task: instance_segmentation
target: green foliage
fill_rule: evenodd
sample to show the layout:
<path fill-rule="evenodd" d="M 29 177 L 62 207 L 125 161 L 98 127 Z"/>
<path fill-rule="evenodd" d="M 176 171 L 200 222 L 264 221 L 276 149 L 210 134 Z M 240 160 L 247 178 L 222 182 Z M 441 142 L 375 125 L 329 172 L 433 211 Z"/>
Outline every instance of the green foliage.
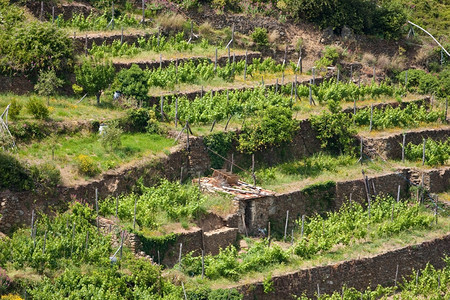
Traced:
<path fill-rule="evenodd" d="M 422 70 L 416 69 L 409 69 L 407 74 L 408 74 L 407 86 L 407 90 L 411 92 L 415 92 L 423 94 L 430 94 L 434 93 L 436 96 L 444 98 L 450 93 L 450 67 L 447 67 L 439 73 L 435 74 L 428 73 Z M 406 72 L 405 70 L 396 76 L 396 80 L 397 80 L 403 85 L 405 84 Z"/>
<path fill-rule="evenodd" d="M 20 8 L 16 5 L 10 4 L 10 0 L 0 0 L 0 29 L 2 32 L 0 35 L 8 31 L 19 23 L 23 21 L 24 19 L 24 12 L 22 8 Z"/>
<path fill-rule="evenodd" d="M 49 110 L 45 104 L 44 105 L 43 101 L 35 97 L 31 97 L 26 104 L 26 107 L 29 113 L 30 113 L 37 119 L 42 119 L 40 120 L 47 119 L 49 116 Z"/>
<path fill-rule="evenodd" d="M 353 126 L 351 118 L 348 114 L 341 112 L 324 112 L 320 115 L 311 117 L 311 123 L 313 128 L 317 133 L 316 137 L 320 140 L 322 148 L 332 153 L 344 153 L 350 155 L 354 153 L 354 140 L 353 136 L 357 133 Z"/>
<path fill-rule="evenodd" d="M 114 121 L 109 123 L 108 124 L 104 129 L 100 136 L 100 141 L 102 146 L 108 151 L 114 151 L 120 148 L 122 144 L 121 141 L 121 136 L 123 132 L 123 130 L 119 127 L 118 122 Z"/>
<path fill-rule="evenodd" d="M 356 33 L 362 33 L 379 35 L 389 39 L 401 37 L 402 27 L 408 18 L 405 9 L 395 1 L 384 1 L 377 3 L 366 0 L 346 0 L 342 1 L 326 0 L 286 0 L 287 5 L 286 10 L 299 18 L 305 18 L 310 21 L 317 24 L 322 28 L 330 27 L 334 30 L 340 30 L 345 25 L 351 27 Z"/>
<path fill-rule="evenodd" d="M 172 221 L 188 220 L 195 219 L 202 215 L 205 211 L 203 206 L 204 198 L 197 186 L 182 185 L 177 182 L 170 182 L 166 180 L 161 180 L 160 185 L 155 187 L 142 187 L 142 195 L 132 194 L 119 197 L 118 217 L 122 220 L 127 221 L 132 221 L 134 214 L 134 202 L 137 206 L 136 222 L 139 226 L 154 229 L 160 226 L 160 222 L 164 221 L 164 217 Z M 103 215 L 115 215 L 116 198 L 109 198 L 100 203 L 101 211 Z"/>
<path fill-rule="evenodd" d="M 10 124 L 9 127 L 11 134 L 18 140 L 26 142 L 31 140 L 38 139 L 42 139 L 47 136 L 51 134 L 49 127 L 44 125 L 44 123 L 36 121 L 24 121 L 19 123 Z"/>
<path fill-rule="evenodd" d="M 30 190 L 33 186 L 33 182 L 29 173 L 28 169 L 18 160 L 13 156 L 5 152 L 0 151 L 0 190 L 7 189 L 15 191 L 26 190 Z"/>
<path fill-rule="evenodd" d="M 263 279 L 263 290 L 265 294 L 268 294 L 274 291 L 275 289 L 273 285 L 272 276 L 273 275 L 269 274 Z"/>
<path fill-rule="evenodd" d="M 158 256 L 158 251 L 160 256 L 160 260 L 163 261 L 164 257 L 168 250 L 171 246 L 175 245 L 178 236 L 174 233 L 169 234 L 161 236 L 147 236 L 141 232 L 137 232 L 138 237 L 142 244 L 142 250 L 147 254 L 151 255 L 155 258 L 159 257 Z"/>
<path fill-rule="evenodd" d="M 416 203 L 398 202 L 390 196 L 378 196 L 371 202 L 370 211 L 358 203 L 345 204 L 337 212 L 327 212 L 325 217 L 318 215 L 306 218 L 304 224 L 304 236 L 294 246 L 294 251 L 296 255 L 305 258 L 310 258 L 321 251 L 329 251 L 334 246 L 339 244 L 348 245 L 357 240 L 369 237 L 388 237 L 406 230 L 417 228 L 427 228 L 431 226 L 434 217 L 429 213 L 424 212 L 422 208 Z M 371 226 L 373 231 L 368 231 Z M 300 225 L 302 220 L 298 220 Z"/>
<path fill-rule="evenodd" d="M 127 116 L 125 122 L 127 129 L 132 132 L 143 132 L 147 131 L 145 129 L 150 119 L 150 117 L 149 110 L 144 108 L 141 108 L 137 109 L 129 109 L 127 112 Z"/>
<path fill-rule="evenodd" d="M 100 173 L 100 170 L 98 166 L 91 157 L 83 154 L 79 154 L 81 155 L 78 155 L 75 161 L 76 165 L 77 165 L 78 171 L 81 174 L 86 175 L 90 177 L 92 177 Z"/>
<path fill-rule="evenodd" d="M 221 250 L 219 254 L 215 256 L 209 255 L 205 256 L 205 274 L 207 278 L 214 280 L 214 279 L 225 278 L 237 281 L 244 274 L 251 272 L 262 272 L 269 266 L 288 262 L 289 258 L 289 254 L 276 244 L 269 247 L 267 241 L 253 243 L 247 252 L 239 253 L 233 245 Z M 191 253 L 183 257 L 181 264 L 183 272 L 191 276 L 201 275 L 201 257 L 193 257 Z"/>
<path fill-rule="evenodd" d="M 247 153 L 253 153 L 268 147 L 275 146 L 279 146 L 287 142 L 291 141 L 295 133 L 299 127 L 298 122 L 292 118 L 292 109 L 286 107 L 270 106 L 263 110 L 258 111 L 255 118 L 250 122 L 245 123 L 239 136 L 239 143 L 238 150 Z"/>
<path fill-rule="evenodd" d="M 97 31 L 106 30 L 106 28 L 111 19 L 111 14 L 109 10 L 101 15 L 92 13 L 86 17 L 82 14 L 74 14 L 72 18 L 66 21 L 64 19 L 61 15 L 57 17 L 56 23 L 58 27 L 69 28 L 75 28 L 81 31 L 89 31 L 87 30 Z M 125 27 L 123 28 L 135 27 L 139 24 L 139 20 L 132 16 L 125 14 L 123 14 L 118 16 L 116 15 L 114 20 L 116 29 L 117 28 Z"/>
<path fill-rule="evenodd" d="M 17 99 L 13 99 L 9 108 L 8 116 L 13 120 L 17 120 L 19 117 L 20 113 L 22 109 L 22 105 Z"/>
<path fill-rule="evenodd" d="M 72 66 L 74 56 L 73 54 L 72 43 L 65 33 L 48 23 L 36 22 L 30 22 L 25 25 L 21 25 L 13 28 L 8 34 L 0 35 L 1 43 L 4 46 L 0 48 L 0 60 L 1 72 L 13 71 L 14 72 L 20 72 L 28 74 L 36 74 L 41 70 L 47 70 L 52 69 L 56 71 L 64 70 Z"/>
<path fill-rule="evenodd" d="M 412 103 L 408 105 L 403 110 L 401 107 L 393 108 L 389 106 L 384 109 L 380 109 L 374 108 L 373 111 L 372 128 L 380 130 L 395 127 L 417 127 L 424 123 L 432 123 L 445 120 L 443 111 L 427 110 L 425 106 L 419 106 L 416 104 Z M 354 117 L 355 124 L 359 126 L 368 125 L 370 124 L 370 108 L 366 108 L 357 111 Z"/>
<path fill-rule="evenodd" d="M 75 67 L 75 72 L 77 83 L 88 93 L 92 95 L 96 95 L 97 99 L 97 104 L 101 103 L 100 100 L 101 91 L 107 88 L 112 82 L 115 76 L 115 71 L 113 66 L 111 62 L 103 62 L 97 59 L 90 58 L 85 60 L 81 65 Z"/>
<path fill-rule="evenodd" d="M 185 97 L 178 98 L 178 116 L 180 120 L 187 121 L 191 124 L 217 122 L 223 120 L 227 120 L 230 115 L 241 119 L 253 116 L 258 112 L 266 109 L 271 106 L 279 106 L 287 108 L 291 108 L 291 99 L 283 96 L 272 91 L 267 91 L 263 88 L 256 88 L 254 89 L 248 89 L 241 91 L 237 90 L 228 92 L 216 93 L 212 97 L 211 93 L 207 93 L 202 97 L 196 97 L 193 101 Z M 175 113 L 175 101 L 172 100 L 169 104 L 164 107 L 166 113 L 173 116 Z"/>
<path fill-rule="evenodd" d="M 123 69 L 117 74 L 116 81 L 114 85 L 124 96 L 134 98 L 138 100 L 144 100 L 148 99 L 148 77 L 146 72 L 141 69 L 138 65 L 134 64 L 128 69 Z"/>
<path fill-rule="evenodd" d="M 319 69 L 325 68 L 329 66 L 335 66 L 338 62 L 340 58 L 340 54 L 338 52 L 337 48 L 334 46 L 326 46 L 321 58 L 315 62 L 315 67 Z"/>
<path fill-rule="evenodd" d="M 48 163 L 41 163 L 43 164 L 33 166 L 30 168 L 31 172 L 31 176 L 34 180 L 35 187 L 39 187 L 43 190 L 49 190 L 55 188 L 59 184 L 61 180 L 61 176 L 60 171 L 54 164 L 46 162 Z"/>
<path fill-rule="evenodd" d="M 223 157 L 226 157 L 229 151 L 231 150 L 233 142 L 236 138 L 235 132 L 217 132 L 219 133 L 214 133 L 204 137 L 204 143 L 206 147 L 217 153 Z M 224 159 L 220 157 L 214 153 L 210 151 L 208 151 L 211 163 L 211 167 L 215 169 L 221 169 L 224 163 Z"/>
<path fill-rule="evenodd" d="M 252 32 L 251 37 L 253 41 L 257 46 L 259 49 L 263 49 L 269 45 L 267 29 L 259 27 L 255 27 L 254 31 Z"/>
<path fill-rule="evenodd" d="M 425 143 L 425 164 L 432 166 L 444 165 L 449 160 L 450 156 L 450 138 L 443 142 L 437 141 L 437 142 L 431 139 L 427 139 Z M 412 143 L 408 143 L 405 148 L 405 155 L 408 160 L 417 161 L 422 160 L 423 156 L 423 144 L 416 145 Z"/>
<path fill-rule="evenodd" d="M 63 85 L 64 81 L 62 79 L 58 78 L 54 70 L 52 68 L 51 70 L 45 71 L 44 70 L 40 70 L 39 74 L 38 81 L 34 87 L 35 91 L 37 91 L 39 95 L 48 97 L 53 95 L 56 94 L 58 88 L 59 88 Z"/>

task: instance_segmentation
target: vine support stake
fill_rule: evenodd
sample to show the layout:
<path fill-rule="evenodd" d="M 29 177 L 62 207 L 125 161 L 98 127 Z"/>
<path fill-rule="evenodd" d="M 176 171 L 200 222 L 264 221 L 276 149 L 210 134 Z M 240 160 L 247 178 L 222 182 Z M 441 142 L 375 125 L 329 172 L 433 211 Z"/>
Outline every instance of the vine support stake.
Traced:
<path fill-rule="evenodd" d="M 165 121 L 164 120 L 164 113 L 163 109 L 164 103 L 164 96 L 161 95 L 160 98 L 160 106 L 161 122 Z"/>
<path fill-rule="evenodd" d="M 119 197 L 116 197 L 116 203 L 115 216 L 116 220 L 118 217 L 118 211 Z"/>
<path fill-rule="evenodd" d="M 394 215 L 394 204 L 392 204 L 391 219 L 391 223 L 393 221 Z"/>
<path fill-rule="evenodd" d="M 402 186 L 398 185 L 397 196 L 396 202 L 398 203 L 400 201 L 400 197 L 401 187 Z"/>
<path fill-rule="evenodd" d="M 301 232 L 301 238 L 303 238 L 304 234 L 304 227 L 305 219 L 305 215 L 302 215 L 302 219 Z"/>
<path fill-rule="evenodd" d="M 398 276 L 399 265 L 397 264 L 396 268 L 395 279 L 395 286 L 397 286 L 397 282 Z"/>
<path fill-rule="evenodd" d="M 180 184 L 182 184 L 183 178 L 183 171 L 184 167 L 182 166 L 181 165 L 180 178 Z"/>
<path fill-rule="evenodd" d="M 45 254 L 46 244 L 47 235 L 48 231 L 46 229 L 44 236 L 43 249 L 42 253 Z"/>
<path fill-rule="evenodd" d="M 162 54 L 160 54 L 160 69 L 162 69 Z"/>
<path fill-rule="evenodd" d="M 416 282 L 415 280 L 416 287 L 418 285 L 419 271 L 420 270 L 417 270 L 416 275 Z"/>
<path fill-rule="evenodd" d="M 292 229 L 291 234 L 291 247 L 293 245 L 294 241 L 294 229 Z"/>
<path fill-rule="evenodd" d="M 87 57 L 88 53 L 88 37 L 86 33 L 85 38 L 85 54 Z"/>
<path fill-rule="evenodd" d="M 255 168 L 255 161 L 254 154 L 252 154 L 252 174 L 253 182 L 253 186 L 256 187 L 256 183 Z"/>
<path fill-rule="evenodd" d="M 287 55 L 288 46 L 286 43 L 285 47 L 285 51 L 284 55 L 283 64 L 282 63 L 284 69 L 285 63 L 286 65 Z"/>
<path fill-rule="evenodd" d="M 44 10 L 44 5 L 43 1 L 41 1 L 41 5 L 40 12 L 39 20 L 41 21 L 43 20 Z"/>
<path fill-rule="evenodd" d="M 446 123 L 447 121 L 448 106 L 448 97 L 446 97 L 445 106 L 445 110 L 444 117 Z"/>
<path fill-rule="evenodd" d="M 285 78 L 285 74 L 284 69 L 283 67 L 282 74 L 282 80 L 281 85 L 284 85 Z"/>
<path fill-rule="evenodd" d="M 182 252 L 182 243 L 180 243 L 179 252 L 179 259 L 178 259 L 180 267 L 181 267 Z"/>
<path fill-rule="evenodd" d="M 319 283 L 317 283 L 317 293 L 319 299 L 320 297 L 320 290 Z"/>
<path fill-rule="evenodd" d="M 184 296 L 184 299 L 187 300 L 186 290 L 185 289 L 184 284 L 185 283 L 181 282 L 182 284 L 182 288 Z"/>
<path fill-rule="evenodd" d="M 214 128 L 216 121 L 217 120 L 214 120 L 210 129 L 210 132 L 212 132 Z"/>
<path fill-rule="evenodd" d="M 297 91 L 297 75 L 296 73 L 295 77 L 294 92 L 295 98 L 296 100 L 298 96 Z"/>
<path fill-rule="evenodd" d="M 204 89 L 203 85 L 202 84 L 201 89 L 200 98 L 202 98 L 203 97 Z"/>
<path fill-rule="evenodd" d="M 438 223 L 438 220 L 437 207 L 438 209 L 437 205 L 438 204 L 436 204 L 434 208 L 435 225 L 439 224 Z M 437 202 L 437 200 L 435 201 Z"/>
<path fill-rule="evenodd" d="M 145 22 L 145 0 L 142 0 L 142 18 L 141 23 L 144 24 Z"/>
<path fill-rule="evenodd" d="M 350 68 L 350 76 L 349 81 L 352 82 L 353 82 L 353 65 L 351 65 Z"/>
<path fill-rule="evenodd" d="M 248 57 L 248 50 L 246 50 L 245 57 L 244 73 L 244 80 L 246 80 L 247 71 Z"/>
<path fill-rule="evenodd" d="M 124 30 L 122 25 L 121 27 L 121 45 L 123 45 L 124 34 Z"/>
<path fill-rule="evenodd" d="M 178 97 L 176 98 L 175 107 L 175 126 L 177 129 L 178 121 Z"/>
<path fill-rule="evenodd" d="M 286 241 L 287 231 L 288 224 L 289 218 L 289 210 L 287 210 L 286 215 L 285 227 L 284 232 L 284 236 L 283 240 Z"/>
<path fill-rule="evenodd" d="M 95 191 L 95 198 L 96 214 L 96 222 L 97 228 L 99 231 L 99 218 L 98 201 L 98 188 L 96 188 Z"/>
<path fill-rule="evenodd" d="M 202 265 L 202 269 L 201 278 L 203 281 L 204 277 L 205 270 L 204 261 L 204 251 L 202 248 L 201 252 L 202 256 L 202 261 L 201 259 Z"/>
<path fill-rule="evenodd" d="M 271 232 L 271 229 L 270 222 L 268 222 L 268 246 L 270 247 Z"/>
<path fill-rule="evenodd" d="M 233 173 L 233 169 L 234 159 L 234 153 L 232 153 L 231 156 L 230 172 L 231 173 Z"/>
<path fill-rule="evenodd" d="M 276 95 L 278 92 L 278 78 L 276 80 L 275 91 Z"/>
<path fill-rule="evenodd" d="M 336 69 L 337 67 L 337 85 L 339 83 L 340 77 L 340 70 L 337 66 Z"/>
<path fill-rule="evenodd" d="M 312 81 L 310 78 L 309 83 L 309 104 L 312 105 Z"/>
<path fill-rule="evenodd" d="M 33 235 L 34 221 L 35 213 L 33 208 L 31 216 L 31 232 L 30 236 L 32 237 Z"/>
<path fill-rule="evenodd" d="M 134 205 L 133 220 L 133 231 L 135 231 L 136 219 L 136 213 L 137 201 L 137 197 L 135 197 Z"/>
<path fill-rule="evenodd" d="M 217 69 L 218 52 L 218 49 L 216 47 L 215 52 L 215 57 L 214 68 L 215 73 Z"/>
<path fill-rule="evenodd" d="M 405 149 L 406 137 L 406 133 L 403 133 L 402 148 L 402 161 L 404 164 L 405 160 Z"/>
<path fill-rule="evenodd" d="M 119 258 L 121 262 L 122 259 L 123 250 L 123 246 L 125 235 L 125 231 L 122 231 L 121 238 L 121 242 L 120 247 Z"/>
<path fill-rule="evenodd" d="M 406 70 L 405 73 L 405 85 L 404 83 L 405 87 L 405 91 L 407 89 L 408 79 L 408 70 Z"/>
<path fill-rule="evenodd" d="M 315 83 L 315 67 L 312 67 L 312 79 L 314 85 Z"/>
<path fill-rule="evenodd" d="M 425 158 L 426 144 L 426 140 L 424 137 L 423 142 L 423 149 L 422 162 L 422 166 L 424 166 L 425 162 Z"/>
<path fill-rule="evenodd" d="M 371 109 L 370 122 L 369 131 L 372 131 L 373 121 L 373 104 L 371 104 Z"/>
<path fill-rule="evenodd" d="M 352 193 L 353 195 L 352 191 L 349 196 L 349 203 L 352 204 Z"/>
<path fill-rule="evenodd" d="M 55 8 L 56 7 L 52 6 L 52 24 L 54 24 L 55 16 Z"/>

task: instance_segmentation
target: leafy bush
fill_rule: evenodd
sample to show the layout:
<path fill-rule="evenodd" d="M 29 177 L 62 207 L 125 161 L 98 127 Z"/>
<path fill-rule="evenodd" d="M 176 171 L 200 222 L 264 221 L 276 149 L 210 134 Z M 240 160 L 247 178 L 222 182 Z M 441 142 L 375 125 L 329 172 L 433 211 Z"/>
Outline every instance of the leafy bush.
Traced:
<path fill-rule="evenodd" d="M 257 46 L 257 47 L 261 49 L 266 47 L 269 45 L 267 29 L 259 27 L 255 27 L 254 31 L 252 32 L 251 37 L 253 41 Z"/>
<path fill-rule="evenodd" d="M 121 145 L 121 136 L 123 132 L 123 131 L 119 126 L 117 122 L 110 122 L 106 127 L 100 136 L 100 140 L 101 144 L 106 150 L 111 151 L 117 150 Z"/>
<path fill-rule="evenodd" d="M 331 112 L 324 112 L 320 115 L 311 117 L 311 123 L 313 128 L 317 133 L 316 137 L 320 140 L 322 148 L 332 153 L 337 153 L 354 154 L 354 140 L 353 136 L 357 133 L 353 126 L 351 118 L 348 114 L 336 110 Z"/>
<path fill-rule="evenodd" d="M 305 18 L 310 21 L 317 24 L 322 28 L 330 27 L 339 31 L 345 25 L 351 27 L 355 32 L 359 33 L 374 34 L 383 36 L 386 38 L 398 38 L 402 32 L 402 28 L 407 19 L 406 13 L 403 7 L 395 1 L 384 1 L 378 4 L 374 2 L 366 0 L 345 0 L 341 1 L 327 0 L 286 0 L 286 10 L 298 18 Z"/>
<path fill-rule="evenodd" d="M 49 110 L 45 104 L 39 99 L 35 97 L 31 97 L 26 104 L 26 107 L 29 113 L 30 113 L 37 119 L 47 119 L 49 115 Z"/>
<path fill-rule="evenodd" d="M 144 108 L 140 108 L 138 109 L 129 109 L 127 112 L 126 120 L 125 121 L 125 125 L 129 131 L 134 132 L 145 132 L 147 126 L 150 119 L 150 110 Z"/>
<path fill-rule="evenodd" d="M 237 138 L 235 132 L 218 132 L 204 137 L 204 143 L 206 147 L 217 153 L 223 157 L 226 157 L 230 149 L 231 151 L 233 141 Z M 208 151 L 211 163 L 211 167 L 215 169 L 219 169 L 223 167 L 224 159 L 212 152 Z"/>
<path fill-rule="evenodd" d="M 293 136 L 298 129 L 298 122 L 292 118 L 292 111 L 290 108 L 274 106 L 269 106 L 264 110 L 258 111 L 256 117 L 250 122 L 245 123 L 239 136 L 239 143 L 238 150 L 247 153 L 252 153 L 271 146 L 279 146 L 284 143 L 292 140 Z"/>
<path fill-rule="evenodd" d="M 31 167 L 31 175 L 35 183 L 35 185 L 43 189 L 50 189 L 56 187 L 60 183 L 61 179 L 60 169 L 56 168 L 54 164 L 48 163 L 42 163 L 44 164 L 36 165 Z"/>
<path fill-rule="evenodd" d="M 337 47 L 333 46 L 326 46 L 321 58 L 315 62 L 315 67 L 319 69 L 325 68 L 329 66 L 335 66 L 338 62 L 340 58 L 340 55 L 337 49 Z"/>
<path fill-rule="evenodd" d="M 18 160 L 13 156 L 4 152 L 0 152 L 0 189 L 9 189 L 15 191 L 28 190 L 33 187 L 33 182 L 31 178 L 30 174 L 26 166 L 25 166 Z"/>
<path fill-rule="evenodd" d="M 14 28 L 6 35 L 0 35 L 2 47 L 0 49 L 0 64 L 3 72 L 9 71 L 22 72 L 28 74 L 36 74 L 41 70 L 45 70 L 52 69 L 57 71 L 64 70 L 72 66 L 74 55 L 71 41 L 64 32 L 48 23 L 36 22 L 30 22 L 23 26 L 18 26 Z"/>
<path fill-rule="evenodd" d="M 138 100 L 144 100 L 148 99 L 148 88 L 149 90 L 148 81 L 148 76 L 146 72 L 141 69 L 138 65 L 134 64 L 128 69 L 123 69 L 117 74 L 116 81 L 114 85 L 123 95 L 128 97 L 132 97 Z"/>
<path fill-rule="evenodd" d="M 76 159 L 76 164 L 78 168 L 79 173 L 86 175 L 91 177 L 97 175 L 100 171 L 99 167 L 98 166 L 91 157 L 88 156 L 83 154 L 80 154 Z"/>
<path fill-rule="evenodd" d="M 41 122 L 33 121 L 25 121 L 19 123 L 9 124 L 9 128 L 12 134 L 17 140 L 24 141 L 28 141 L 34 139 L 41 139 L 51 134 L 49 127 Z"/>
<path fill-rule="evenodd" d="M 97 59 L 86 59 L 81 65 L 75 67 L 75 73 L 77 82 L 88 94 L 95 95 L 97 99 L 97 104 L 100 104 L 100 98 L 102 90 L 106 89 L 112 82 L 115 75 L 115 71 L 113 66 L 111 62 L 103 62 Z"/>
<path fill-rule="evenodd" d="M 9 109 L 8 116 L 12 118 L 10 119 L 17 120 L 20 114 L 22 108 L 22 104 L 18 101 L 16 100 L 18 99 L 13 99 L 11 102 L 10 108 Z"/>

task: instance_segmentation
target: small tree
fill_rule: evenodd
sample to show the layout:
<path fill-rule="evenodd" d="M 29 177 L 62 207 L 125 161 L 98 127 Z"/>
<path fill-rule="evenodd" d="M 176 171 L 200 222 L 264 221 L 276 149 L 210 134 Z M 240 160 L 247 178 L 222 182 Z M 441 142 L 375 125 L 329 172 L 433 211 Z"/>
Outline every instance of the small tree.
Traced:
<path fill-rule="evenodd" d="M 129 97 L 133 97 L 138 100 L 144 100 L 148 99 L 148 77 L 145 71 L 143 71 L 138 65 L 134 64 L 128 69 L 124 69 L 119 72 L 117 76 L 115 85 L 119 91 L 120 90 L 123 95 Z"/>
<path fill-rule="evenodd" d="M 35 91 L 37 91 L 39 95 L 47 97 L 47 105 L 49 105 L 49 97 L 57 93 L 57 89 L 61 87 L 63 85 L 64 81 L 56 76 L 56 72 L 52 69 L 48 71 L 43 71 L 42 69 L 39 73 L 38 81 L 34 87 Z"/>
<path fill-rule="evenodd" d="M 123 131 L 119 126 L 117 121 L 115 121 L 108 124 L 108 125 L 105 129 L 105 131 L 101 134 L 100 141 L 105 150 L 109 151 L 113 151 L 118 149 L 121 145 L 121 136 L 123 132 Z"/>
<path fill-rule="evenodd" d="M 102 91 L 108 87 L 110 83 L 114 80 L 115 72 L 114 68 L 111 62 L 103 62 L 96 59 L 88 59 L 83 62 L 81 66 L 76 66 L 75 71 L 77 83 L 89 94 L 96 95 L 97 99 L 97 105 L 101 104 L 100 103 L 100 96 Z"/>

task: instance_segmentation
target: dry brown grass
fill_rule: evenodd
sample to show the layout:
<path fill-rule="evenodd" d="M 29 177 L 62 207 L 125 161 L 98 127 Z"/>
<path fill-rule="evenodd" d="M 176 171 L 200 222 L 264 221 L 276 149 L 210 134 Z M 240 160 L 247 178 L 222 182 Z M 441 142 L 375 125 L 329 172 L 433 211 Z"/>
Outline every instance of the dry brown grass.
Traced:
<path fill-rule="evenodd" d="M 376 65 L 377 68 L 383 70 L 385 73 L 388 69 L 389 71 L 390 64 L 390 60 L 388 56 L 384 54 L 383 54 L 378 57 L 378 59 Z"/>
<path fill-rule="evenodd" d="M 375 66 L 376 62 L 376 58 L 373 54 L 369 53 L 364 53 L 364 54 L 361 60 L 361 63 L 366 66 L 371 66 L 371 67 Z"/>
<path fill-rule="evenodd" d="M 269 43 L 273 43 L 277 42 L 280 36 L 280 34 L 278 30 L 275 30 L 271 31 L 268 35 L 268 39 Z"/>
<path fill-rule="evenodd" d="M 162 27 L 169 31 L 180 32 L 183 28 L 183 26 L 186 21 L 185 17 L 181 15 L 177 14 L 160 14 L 156 19 L 156 23 L 160 25 Z"/>

